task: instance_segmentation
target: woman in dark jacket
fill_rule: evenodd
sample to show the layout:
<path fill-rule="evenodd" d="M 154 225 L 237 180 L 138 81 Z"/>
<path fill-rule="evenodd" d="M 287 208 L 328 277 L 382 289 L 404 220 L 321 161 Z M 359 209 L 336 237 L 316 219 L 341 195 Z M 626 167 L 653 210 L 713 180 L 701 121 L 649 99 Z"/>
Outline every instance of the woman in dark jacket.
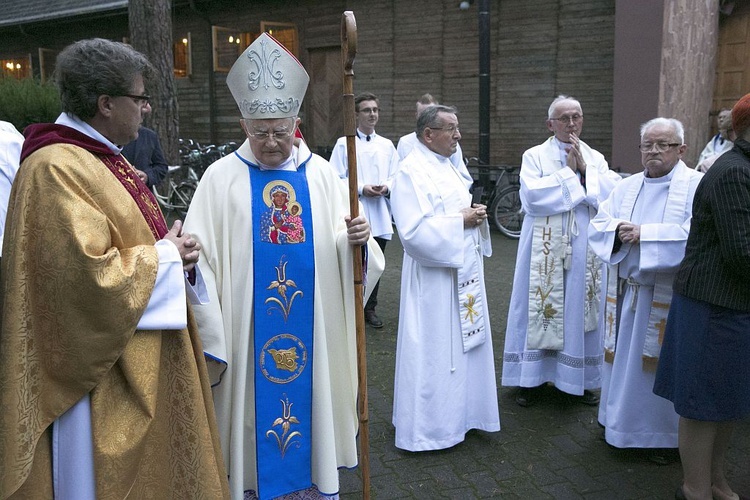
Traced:
<path fill-rule="evenodd" d="M 654 388 L 656 394 L 672 401 L 680 418 L 678 441 L 684 476 L 683 483 L 676 493 L 676 498 L 699 499 L 738 499 L 727 482 L 724 469 L 724 458 L 736 421 L 750 415 L 750 344 L 750 141 L 750 93 L 739 100 L 732 111 L 732 124 L 737 137 L 734 148 L 721 156 L 707 173 L 697 188 L 693 205 L 693 217 L 685 254 L 674 283 L 674 294 L 669 315 Z"/>

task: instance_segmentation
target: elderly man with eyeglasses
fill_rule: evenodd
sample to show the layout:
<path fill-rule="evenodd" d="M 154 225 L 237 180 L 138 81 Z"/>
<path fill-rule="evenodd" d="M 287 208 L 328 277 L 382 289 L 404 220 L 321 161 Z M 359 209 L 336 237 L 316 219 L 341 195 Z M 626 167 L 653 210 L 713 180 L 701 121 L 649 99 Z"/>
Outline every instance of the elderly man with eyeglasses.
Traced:
<path fill-rule="evenodd" d="M 423 451 L 449 448 L 461 442 L 470 429 L 492 432 L 500 430 L 494 359 L 483 262 L 492 252 L 485 205 L 473 204 L 467 185 L 450 160 L 461 137 L 455 108 L 439 105 L 426 107 L 418 117 L 416 129 L 419 142 L 403 160 L 394 180 L 391 200 L 394 219 L 404 248 L 394 390 L 393 423 L 395 427 L 395 446 L 408 451 Z"/>
<path fill-rule="evenodd" d="M 687 167 L 681 159 L 686 150 L 683 126 L 677 119 L 655 118 L 642 125 L 639 146 L 644 171 L 631 176 L 618 183 L 599 209 L 589 228 L 589 243 L 594 252 L 609 265 L 605 321 L 605 360 L 598 420 L 605 429 L 606 443 L 619 448 L 651 448 L 650 459 L 661 465 L 677 458 L 675 453 L 666 449 L 676 449 L 678 444 L 678 416 L 671 402 L 654 395 L 653 388 L 664 330 L 672 296 L 672 284 L 678 267 L 683 258 L 690 228 L 694 193 L 703 174 Z"/>
<path fill-rule="evenodd" d="M 347 186 L 324 159 L 311 153 L 304 141 L 295 138 L 299 110 L 310 78 L 297 59 L 265 32 L 244 51 L 226 78 L 243 117 L 240 123 L 248 139 L 233 154 L 220 159 L 206 170 L 189 208 L 186 225 L 202 245 L 201 260 L 210 302 L 195 309 L 212 380 L 217 419 L 233 498 L 319 497 L 339 492 L 338 468 L 357 466 L 357 377 L 354 290 L 352 259 L 363 257 L 361 245 L 368 244 L 367 287 L 376 283 L 384 261 L 364 216 L 350 218 Z"/>
<path fill-rule="evenodd" d="M 520 174 L 522 207 L 525 213 L 519 245 L 506 332 L 502 379 L 502 386 L 520 387 L 515 400 L 521 406 L 530 406 L 539 398 L 541 386 L 547 383 L 589 405 L 597 405 L 598 397 L 592 390 L 601 387 L 602 343 L 601 285 L 603 274 L 603 263 L 588 249 L 587 232 L 590 219 L 621 177 L 610 169 L 603 155 L 580 140 L 583 123 L 583 113 L 579 100 L 560 95 L 550 104 L 546 125 L 553 135 L 543 143 L 524 152 Z"/>

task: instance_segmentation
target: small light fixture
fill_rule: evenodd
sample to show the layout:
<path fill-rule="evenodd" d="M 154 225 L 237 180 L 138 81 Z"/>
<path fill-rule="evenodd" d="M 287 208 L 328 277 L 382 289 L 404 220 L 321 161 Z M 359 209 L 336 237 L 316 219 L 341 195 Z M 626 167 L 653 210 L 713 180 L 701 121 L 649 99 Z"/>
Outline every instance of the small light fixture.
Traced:
<path fill-rule="evenodd" d="M 459 9 L 462 10 L 468 10 L 473 3 L 473 0 L 464 0 L 459 3 Z"/>

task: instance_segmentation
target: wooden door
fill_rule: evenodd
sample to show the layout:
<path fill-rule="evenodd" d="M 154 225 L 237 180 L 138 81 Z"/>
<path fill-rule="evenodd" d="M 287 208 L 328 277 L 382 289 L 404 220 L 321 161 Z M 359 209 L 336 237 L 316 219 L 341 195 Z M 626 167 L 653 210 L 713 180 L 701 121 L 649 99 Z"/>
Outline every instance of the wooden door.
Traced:
<path fill-rule="evenodd" d="M 337 139 L 343 135 L 343 119 L 342 115 L 343 103 L 342 94 L 343 90 L 340 46 L 310 49 L 308 53 L 309 57 L 307 70 L 310 76 L 310 83 L 305 101 L 305 114 L 301 129 L 311 150 L 328 159 L 331 151 Z"/>
<path fill-rule="evenodd" d="M 719 111 L 724 108 L 731 109 L 738 99 L 750 92 L 750 58 L 746 56 L 750 51 L 750 4 L 743 2 L 736 2 L 735 7 L 730 15 L 722 18 L 720 24 L 717 61 L 716 81 L 711 116 L 712 135 L 717 132 L 716 117 Z"/>

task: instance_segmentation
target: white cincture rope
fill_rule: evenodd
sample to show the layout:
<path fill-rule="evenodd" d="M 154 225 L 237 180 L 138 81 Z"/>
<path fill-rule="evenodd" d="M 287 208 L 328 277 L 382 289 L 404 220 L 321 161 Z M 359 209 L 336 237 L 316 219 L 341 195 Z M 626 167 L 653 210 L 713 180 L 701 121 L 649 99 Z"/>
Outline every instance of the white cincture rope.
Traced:
<path fill-rule="evenodd" d="M 573 209 L 568 212 L 567 227 L 566 233 L 562 236 L 562 240 L 564 252 L 563 259 L 563 269 L 567 271 L 571 268 L 573 259 L 572 242 L 573 236 L 578 236 L 579 232 L 574 209 Z"/>
<path fill-rule="evenodd" d="M 641 284 L 631 277 L 627 278 L 627 284 L 633 288 L 633 293 L 631 298 L 631 302 L 630 306 L 632 311 L 636 311 L 636 307 L 637 303 L 638 295 Z"/>

